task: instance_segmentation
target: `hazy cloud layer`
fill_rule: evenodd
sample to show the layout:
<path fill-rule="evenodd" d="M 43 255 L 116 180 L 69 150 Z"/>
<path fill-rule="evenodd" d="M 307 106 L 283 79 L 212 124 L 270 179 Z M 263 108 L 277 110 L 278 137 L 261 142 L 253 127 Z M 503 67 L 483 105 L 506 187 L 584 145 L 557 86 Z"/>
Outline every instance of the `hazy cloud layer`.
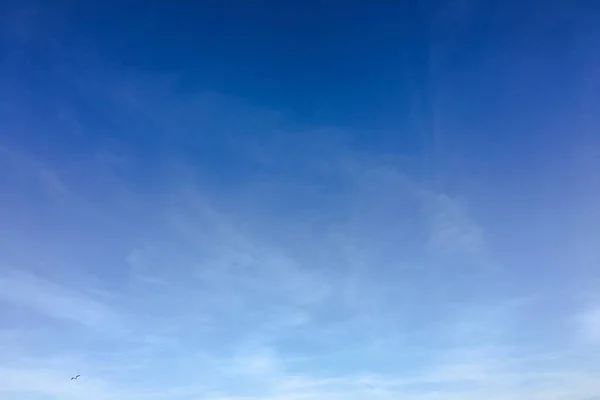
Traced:
<path fill-rule="evenodd" d="M 487 80 L 504 53 L 500 50 L 473 64 L 484 70 L 465 88 L 462 76 L 475 66 L 449 67 L 472 28 L 469 22 L 483 10 L 479 2 L 462 2 L 454 9 L 438 13 L 447 46 L 434 57 L 439 66 L 429 71 L 435 93 L 417 92 L 413 101 L 432 95 L 430 107 L 412 107 L 405 121 L 385 136 L 360 124 L 309 123 L 288 108 L 260 105 L 227 91 L 197 89 L 184 74 L 106 62 L 100 50 L 67 40 L 59 22 L 73 18 L 65 10 L 15 6 L 0 19 L 5 61 L 0 86 L 0 349 L 0 397 L 8 399 L 61 399 L 358 400 L 375 399 L 454 400 L 486 399 L 593 400 L 600 392 L 600 366 L 595 355 L 600 343 L 600 309 L 598 305 L 600 200 L 598 142 L 588 128 L 598 122 L 588 107 L 578 113 L 532 113 L 528 120 L 515 113 L 501 118 L 492 113 L 507 101 L 498 94 L 492 101 L 471 86 Z M 582 104 L 594 97 L 576 82 L 571 96 Z M 542 69 L 543 56 L 530 63 L 555 80 L 554 71 Z M 561 127 L 569 127 L 573 140 L 565 144 Z M 543 126 L 545 133 L 517 138 Z M 27 60 L 35 56 L 44 75 Z M 474 111 L 462 120 L 465 103 Z M 498 138 L 488 143 L 480 137 L 485 134 Z M 582 68 L 593 84 L 591 67 Z"/>

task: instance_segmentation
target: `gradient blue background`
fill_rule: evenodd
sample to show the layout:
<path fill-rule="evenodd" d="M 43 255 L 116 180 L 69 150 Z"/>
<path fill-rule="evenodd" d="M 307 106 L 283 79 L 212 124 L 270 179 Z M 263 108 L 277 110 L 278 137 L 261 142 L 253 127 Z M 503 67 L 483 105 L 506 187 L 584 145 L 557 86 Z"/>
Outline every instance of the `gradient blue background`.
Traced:
<path fill-rule="evenodd" d="M 239 2 L 78 2 L 4 1 L 0 6 L 0 348 L 0 394 L 6 399 L 208 399 L 215 400 L 428 399 L 599 399 L 600 279 L 600 6 L 587 1 L 511 2 L 465 0 L 454 2 L 422 1 L 386 2 L 281 1 Z"/>

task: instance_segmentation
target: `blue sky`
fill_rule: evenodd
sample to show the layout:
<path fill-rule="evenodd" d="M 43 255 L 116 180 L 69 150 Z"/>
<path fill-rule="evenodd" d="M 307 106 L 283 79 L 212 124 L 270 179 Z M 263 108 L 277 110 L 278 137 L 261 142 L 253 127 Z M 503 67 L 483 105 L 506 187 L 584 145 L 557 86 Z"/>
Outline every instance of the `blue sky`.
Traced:
<path fill-rule="evenodd" d="M 91 2 L 4 1 L 0 6 L 0 396 L 9 400 L 73 399 L 344 400 L 600 399 L 600 134 L 600 65 L 596 49 L 600 44 L 600 11 L 595 5 L 576 2 L 521 3 L 467 0 L 454 2 L 279 2 Z"/>

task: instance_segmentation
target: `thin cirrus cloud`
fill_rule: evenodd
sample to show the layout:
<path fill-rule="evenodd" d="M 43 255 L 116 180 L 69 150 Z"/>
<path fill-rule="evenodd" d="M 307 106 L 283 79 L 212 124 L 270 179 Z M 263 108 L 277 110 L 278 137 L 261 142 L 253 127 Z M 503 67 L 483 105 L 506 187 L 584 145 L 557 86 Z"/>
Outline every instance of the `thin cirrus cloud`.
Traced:
<path fill-rule="evenodd" d="M 124 320 L 131 329 L 104 341 L 94 336 L 108 352 L 103 356 L 82 342 L 73 351 L 86 362 L 73 363 L 97 374 L 75 388 L 59 381 L 55 363 L 28 353 L 27 337 L 3 340 L 20 343 L 21 364 L 6 361 L 3 389 L 6 395 L 42 394 L 54 398 L 72 398 L 92 392 L 91 398 L 272 399 L 398 399 L 476 399 L 493 388 L 497 398 L 526 398 L 559 399 L 568 396 L 592 396 L 597 389 L 592 371 L 574 366 L 540 368 L 534 353 L 525 358 L 507 343 L 519 314 L 527 312 L 527 303 L 499 300 L 501 304 L 484 303 L 467 313 L 472 304 L 458 293 L 471 290 L 456 280 L 438 296 L 449 305 L 427 304 L 432 300 L 403 282 L 417 279 L 435 289 L 446 272 L 485 248 L 482 230 L 455 199 L 411 180 L 393 165 L 354 159 L 349 169 L 346 152 L 341 163 L 327 166 L 341 188 L 351 184 L 351 189 L 323 194 L 304 182 L 248 182 L 237 189 L 219 188 L 212 192 L 188 177 L 169 176 L 157 194 L 140 193 L 125 181 L 118 192 L 126 205 L 139 204 L 139 211 L 152 210 L 145 220 L 109 201 L 105 204 L 78 191 L 77 177 L 60 177 L 69 194 L 51 205 L 59 209 L 85 204 L 78 212 L 78 235 L 87 236 L 86 220 L 106 215 L 127 227 L 127 243 L 116 244 L 108 239 L 101 250 L 114 258 L 107 274 L 91 269 L 101 282 L 111 275 L 127 282 L 100 299 L 37 276 L 35 272 L 3 268 L 0 298 L 4 309 L 19 309 L 93 330 Z M 295 196 L 303 191 L 306 208 L 296 214 L 280 206 L 281 196 Z M 110 237 L 118 227 L 107 224 L 105 235 Z M 478 273 L 487 273 L 483 265 L 468 265 Z M 431 253 L 446 258 L 447 264 L 430 257 Z M 584 319 L 588 330 L 594 325 L 591 317 Z M 113 353 L 126 343 L 130 346 L 119 354 Z M 117 376 L 128 373 L 130 384 Z M 103 290 L 115 285 L 108 279 Z M 102 173 L 115 174 L 108 166 Z M 425 265 L 413 264 L 419 258 Z"/>
<path fill-rule="evenodd" d="M 578 319 L 581 329 L 582 337 L 596 344 L 600 344 L 600 305 L 591 305 L 582 311 Z"/>
<path fill-rule="evenodd" d="M 108 326 L 114 324 L 116 317 L 112 310 L 101 303 L 87 296 L 60 286 L 33 274 L 4 267 L 0 276 L 0 299 L 17 307 L 22 307 L 26 311 L 30 311 L 51 318 L 92 327 Z"/>
<path fill-rule="evenodd" d="M 425 152 L 401 154 L 362 144 L 365 139 L 345 127 L 296 125 L 292 115 L 214 91 L 181 93 L 178 77 L 124 70 L 102 62 L 68 58 L 59 40 L 40 39 L 40 25 L 26 29 L 31 20 L 44 20 L 44 12 L 26 12 L 2 31 L 12 40 L 46 49 L 58 89 L 40 93 L 44 111 L 17 85 L 0 88 L 1 103 L 0 153 L 0 348 L 9 350 L 0 354 L 0 397 L 12 400 L 27 398 L 74 399 L 344 400 L 592 399 L 600 392 L 598 363 L 594 356 L 599 336 L 598 307 L 573 305 L 582 283 L 555 266 L 569 257 L 569 250 L 556 243 L 586 242 L 586 254 L 577 259 L 591 272 L 596 257 L 594 215 L 595 193 L 584 200 L 569 198 L 577 226 L 555 217 L 565 204 L 535 185 L 540 178 L 523 165 L 522 181 L 508 182 L 508 172 L 490 183 L 476 179 L 490 172 L 485 165 L 465 178 L 450 168 L 440 175 L 416 172 L 424 157 L 432 169 L 455 165 Z M 467 5 L 441 18 L 463 20 L 477 10 Z M 420 130 L 412 133 L 424 142 L 439 140 Z M 457 29 L 450 39 L 457 42 L 467 30 Z M 504 167 L 516 160 L 488 158 Z M 444 137 L 449 152 L 461 147 Z M 595 164 L 593 155 L 586 158 L 587 171 Z M 55 140 L 38 146 L 50 133 Z M 9 60 L 18 65 L 20 51 Z M 81 373 L 77 383 L 68 378 Z"/>

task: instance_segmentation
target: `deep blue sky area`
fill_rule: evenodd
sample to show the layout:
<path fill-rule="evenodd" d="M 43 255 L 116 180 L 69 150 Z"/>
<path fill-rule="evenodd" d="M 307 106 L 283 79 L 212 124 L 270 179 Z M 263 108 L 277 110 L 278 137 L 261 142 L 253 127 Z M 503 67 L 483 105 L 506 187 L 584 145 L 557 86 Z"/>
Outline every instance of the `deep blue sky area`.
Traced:
<path fill-rule="evenodd" d="M 350 3 L 342 7 L 332 2 L 247 2 L 214 2 L 183 5 L 163 2 L 144 2 L 136 11 L 118 6 L 80 7 L 71 15 L 77 21 L 75 42 L 85 46 L 91 38 L 105 56 L 115 63 L 126 67 L 147 66 L 159 73 L 181 72 L 185 78 L 181 83 L 183 91 L 209 87 L 251 97 L 258 103 L 300 112 L 304 115 L 333 120 L 344 118 L 335 111 L 341 101 L 355 113 L 364 108 L 359 99 L 369 96 L 374 99 L 396 97 L 407 90 L 408 81 L 422 80 L 427 67 L 429 33 L 425 13 L 415 5 L 381 4 L 368 7 Z M 382 102 L 370 102 L 372 108 L 362 112 L 374 113 Z M 399 78 L 399 71 L 407 75 Z"/>
<path fill-rule="evenodd" d="M 594 400 L 600 391 L 600 93 L 600 1 L 411 0 L 407 1 L 78 1 L 0 0 L 0 398 L 10 400 L 478 400 Z"/>
<path fill-rule="evenodd" d="M 513 126 L 515 120 L 532 124 L 547 112 L 564 107 L 559 100 L 572 95 L 574 73 L 586 67 L 590 49 L 597 44 L 593 3 L 579 2 L 567 5 L 549 1 L 541 10 L 531 2 L 516 5 L 498 2 L 459 2 L 454 6 L 439 2 L 348 2 L 343 5 L 327 1 L 291 2 L 223 2 L 181 3 L 156 1 L 123 3 L 117 2 L 72 2 L 60 2 L 43 15 L 30 15 L 39 22 L 37 34 L 46 34 L 62 47 L 57 53 L 44 48 L 19 61 L 16 72 L 30 75 L 37 70 L 40 87 L 46 84 L 57 58 L 75 58 L 73 65 L 87 66 L 93 59 L 101 59 L 109 68 L 127 70 L 132 75 L 139 72 L 177 75 L 176 86 L 181 95 L 210 90 L 243 98 L 253 104 L 284 112 L 300 124 L 315 126 L 328 125 L 352 129 L 365 146 L 417 150 L 430 143 L 423 136 L 432 135 L 433 121 L 452 117 L 444 114 L 448 101 L 452 104 L 454 116 L 478 129 L 491 118 L 505 129 L 505 146 L 513 145 L 523 137 Z M 5 2 L 2 8 L 27 7 L 34 8 L 37 3 Z M 421 131 L 420 136 L 398 133 L 415 129 L 415 123 Z M 552 90 L 552 96 L 538 96 L 542 90 Z M 486 138 L 481 146 L 491 145 Z"/>

